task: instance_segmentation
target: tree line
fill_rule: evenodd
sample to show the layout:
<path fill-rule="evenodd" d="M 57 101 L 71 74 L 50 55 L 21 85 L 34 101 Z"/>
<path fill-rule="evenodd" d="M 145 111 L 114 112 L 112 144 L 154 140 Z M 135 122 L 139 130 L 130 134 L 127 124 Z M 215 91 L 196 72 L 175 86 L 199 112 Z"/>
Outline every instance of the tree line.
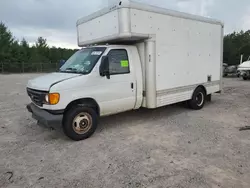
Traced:
<path fill-rule="evenodd" d="M 24 37 L 20 42 L 14 37 L 8 28 L 5 24 L 1 22 L 0 25 L 0 72 L 20 72 L 49 71 L 57 69 L 61 60 L 67 60 L 71 55 L 77 51 L 77 49 L 67 49 L 63 48 L 49 47 L 47 43 L 47 40 L 42 37 L 38 37 L 38 38 L 34 45 L 29 45 L 29 44 Z M 241 54 L 244 54 L 244 62 L 250 55 L 250 30 L 246 31 L 234 32 L 225 36 L 224 37 L 224 56 L 223 63 L 227 63 L 229 65 L 238 65 L 240 61 Z"/>
<path fill-rule="evenodd" d="M 71 55 L 77 51 L 77 49 L 67 49 L 63 48 L 49 47 L 46 39 L 42 37 L 38 37 L 38 38 L 34 45 L 30 45 L 24 37 L 21 41 L 18 41 L 4 23 L 0 22 L 0 72 L 34 72 L 49 71 L 56 70 L 59 66 L 59 62 L 63 60 L 67 60 Z"/>
<path fill-rule="evenodd" d="M 237 65 L 240 63 L 241 55 L 243 55 L 243 61 L 249 60 L 248 59 L 250 55 L 250 30 L 249 30 L 245 32 L 244 31 L 236 32 L 234 32 L 225 36 L 224 39 L 224 57 L 223 61 L 229 65 Z"/>

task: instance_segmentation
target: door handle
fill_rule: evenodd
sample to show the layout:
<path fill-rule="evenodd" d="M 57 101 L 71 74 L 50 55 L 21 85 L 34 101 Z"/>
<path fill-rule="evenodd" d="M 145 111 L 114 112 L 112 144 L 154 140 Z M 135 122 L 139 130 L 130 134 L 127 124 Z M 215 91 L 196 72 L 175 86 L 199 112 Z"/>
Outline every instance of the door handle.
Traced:
<path fill-rule="evenodd" d="M 134 84 L 132 82 L 131 84 L 131 89 L 135 88 L 134 87 Z"/>

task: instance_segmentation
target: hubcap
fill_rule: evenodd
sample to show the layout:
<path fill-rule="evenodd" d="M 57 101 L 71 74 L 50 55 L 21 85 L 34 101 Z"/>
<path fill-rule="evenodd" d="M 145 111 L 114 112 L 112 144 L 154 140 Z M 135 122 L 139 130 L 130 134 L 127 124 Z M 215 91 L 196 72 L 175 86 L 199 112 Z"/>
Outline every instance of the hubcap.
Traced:
<path fill-rule="evenodd" d="M 198 106 L 202 106 L 202 105 L 204 101 L 204 96 L 202 92 L 199 92 L 196 97 L 196 101 Z"/>
<path fill-rule="evenodd" d="M 72 126 L 75 132 L 79 134 L 84 134 L 89 131 L 92 125 L 92 119 L 90 115 L 91 114 L 89 114 L 85 112 L 82 112 L 78 114 L 74 119 L 72 123 Z"/>

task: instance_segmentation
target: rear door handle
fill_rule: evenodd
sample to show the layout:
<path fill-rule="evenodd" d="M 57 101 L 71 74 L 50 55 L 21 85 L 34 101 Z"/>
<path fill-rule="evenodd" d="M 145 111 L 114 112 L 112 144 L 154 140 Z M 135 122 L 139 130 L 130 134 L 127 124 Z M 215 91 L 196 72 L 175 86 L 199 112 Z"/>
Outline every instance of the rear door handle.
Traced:
<path fill-rule="evenodd" d="M 135 88 L 134 87 L 134 84 L 132 82 L 131 84 L 131 89 Z"/>

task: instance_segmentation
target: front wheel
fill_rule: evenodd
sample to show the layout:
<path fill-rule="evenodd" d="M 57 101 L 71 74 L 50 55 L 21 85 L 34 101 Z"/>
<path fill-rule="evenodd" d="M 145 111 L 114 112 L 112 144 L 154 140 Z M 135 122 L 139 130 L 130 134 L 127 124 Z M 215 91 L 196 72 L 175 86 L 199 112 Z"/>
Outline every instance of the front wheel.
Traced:
<path fill-rule="evenodd" d="M 97 127 L 98 122 L 98 118 L 97 114 L 92 108 L 79 106 L 75 106 L 70 109 L 65 115 L 63 125 L 63 130 L 65 134 L 66 135 L 71 139 L 77 141 L 83 140 L 89 138 L 95 131 Z"/>
<path fill-rule="evenodd" d="M 200 87 L 196 89 L 193 94 L 192 99 L 188 101 L 188 105 L 191 109 L 198 110 L 202 109 L 205 104 L 206 99 L 205 95 L 206 97 L 206 94 L 204 90 L 205 89 L 203 89 Z"/>

